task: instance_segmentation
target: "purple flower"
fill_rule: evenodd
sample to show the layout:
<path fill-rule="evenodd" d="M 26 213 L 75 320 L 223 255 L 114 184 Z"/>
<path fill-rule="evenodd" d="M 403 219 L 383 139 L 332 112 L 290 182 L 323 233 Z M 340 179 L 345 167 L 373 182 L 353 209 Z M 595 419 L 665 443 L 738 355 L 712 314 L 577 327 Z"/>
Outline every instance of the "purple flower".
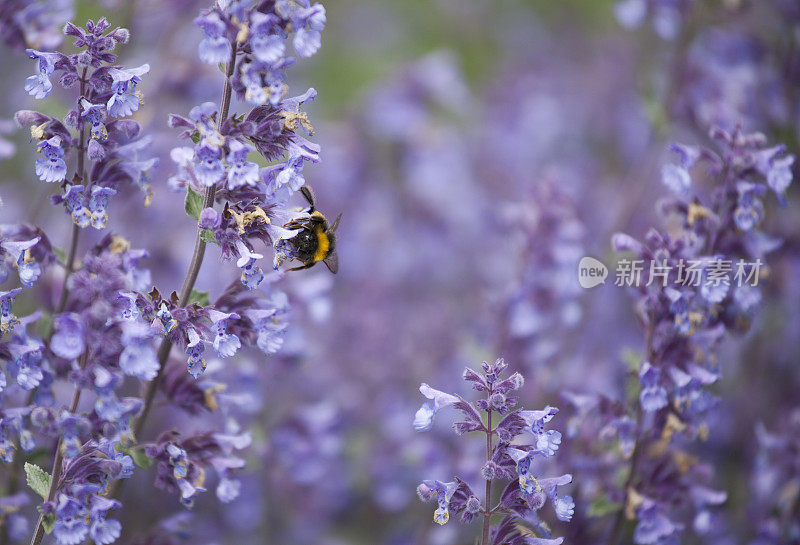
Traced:
<path fill-rule="evenodd" d="M 158 311 L 156 313 L 157 317 L 160 322 L 166 333 L 170 333 L 176 328 L 178 324 L 174 319 L 165 302 L 162 302 L 159 307 Z"/>
<path fill-rule="evenodd" d="M 220 227 L 221 221 L 221 216 L 214 208 L 204 208 L 199 215 L 198 225 L 201 229 L 210 230 L 214 230 Z"/>
<path fill-rule="evenodd" d="M 670 543 L 667 539 L 683 527 L 674 523 L 665 515 L 657 503 L 648 499 L 644 499 L 642 505 L 638 508 L 637 513 L 638 523 L 634 531 L 634 542 L 640 545 L 657 545 Z"/>
<path fill-rule="evenodd" d="M 152 380 L 158 372 L 159 364 L 150 341 L 153 337 L 154 331 L 152 327 L 145 323 L 137 321 L 132 321 L 123 323 L 123 332 L 121 338 L 123 349 L 119 359 L 120 368 L 125 374 L 137 377 L 143 380 Z"/>
<path fill-rule="evenodd" d="M 432 426 L 434 417 L 439 410 L 459 402 L 460 398 L 456 396 L 442 392 L 433 388 L 423 382 L 418 389 L 424 396 L 433 401 L 424 403 L 416 413 L 414 418 L 413 427 L 418 432 L 430 430 Z"/>
<path fill-rule="evenodd" d="M 535 435 L 540 435 L 544 433 L 544 424 L 548 423 L 558 412 L 558 408 L 547 405 L 543 410 L 524 410 L 519 412 L 519 416 L 523 419 L 526 425 L 530 427 L 531 432 Z"/>
<path fill-rule="evenodd" d="M 121 524 L 119 521 L 112 519 L 102 519 L 98 520 L 94 520 L 90 529 L 90 536 L 93 541 L 99 545 L 109 545 L 118 539 L 121 534 Z"/>
<path fill-rule="evenodd" d="M 434 512 L 433 518 L 436 523 L 443 525 L 447 523 L 450 515 L 449 510 L 449 505 L 452 498 L 458 487 L 458 482 L 444 482 L 436 480 L 426 480 L 421 483 L 417 489 L 418 494 L 423 501 L 428 501 L 435 500 L 438 504 L 437 508 Z"/>
<path fill-rule="evenodd" d="M 21 291 L 21 287 L 7 291 L 0 291 L 0 335 L 1 335 L 11 330 L 13 326 L 19 323 L 18 319 L 12 312 L 12 307 L 14 299 Z"/>
<path fill-rule="evenodd" d="M 51 92 L 53 87 L 49 77 L 55 71 L 55 64 L 60 57 L 60 54 L 43 52 L 28 48 L 27 52 L 31 58 L 38 59 L 37 68 L 39 72 L 35 75 L 27 78 L 25 84 L 25 91 L 36 99 L 45 99 Z"/>
<path fill-rule="evenodd" d="M 53 529 L 53 534 L 60 545 L 77 545 L 83 542 L 87 537 L 89 529 L 85 521 L 79 518 L 71 516 L 65 516 L 57 510 L 58 518 Z"/>
<path fill-rule="evenodd" d="M 227 161 L 230 166 L 227 177 L 227 181 L 228 189 L 233 190 L 239 187 L 246 186 L 254 186 L 259 180 L 259 168 L 256 163 L 247 161 L 248 152 L 252 151 L 252 148 L 236 140 L 230 141 L 230 151 L 227 157 Z"/>
<path fill-rule="evenodd" d="M 221 155 L 219 149 L 204 142 L 197 147 L 195 154 L 198 161 L 195 165 L 194 172 L 202 186 L 208 187 L 212 186 L 223 178 L 225 171 L 224 167 L 220 159 Z"/>
<path fill-rule="evenodd" d="M 91 125 L 91 137 L 96 140 L 105 141 L 108 137 L 108 131 L 103 123 L 105 116 L 105 104 L 93 104 L 84 98 L 81 98 L 81 115 L 85 121 Z"/>
<path fill-rule="evenodd" d="M 527 494 L 533 494 L 539 487 L 537 482 L 530 472 L 530 468 L 533 457 L 540 453 L 535 450 L 526 451 L 515 448 L 507 448 L 506 453 L 516 464 L 516 468 L 519 479 L 519 485 L 520 489 Z"/>
<path fill-rule="evenodd" d="M 754 184 L 747 182 L 739 182 L 737 185 L 738 199 L 736 208 L 733 215 L 737 227 L 744 232 L 752 230 L 756 225 L 760 219 L 763 211 L 763 207 L 759 198 L 763 193 L 763 186 Z"/>
<path fill-rule="evenodd" d="M 215 334 L 213 345 L 217 353 L 221 357 L 229 357 L 234 355 L 241 346 L 239 338 L 235 335 L 227 333 L 227 321 L 233 319 L 238 319 L 239 315 L 235 313 L 223 313 L 210 308 L 209 315 L 212 321 L 212 330 Z"/>
<path fill-rule="evenodd" d="M 108 71 L 112 78 L 111 90 L 112 94 L 106 105 L 107 112 L 110 117 L 124 117 L 129 116 L 138 110 L 142 99 L 137 95 L 136 88 L 138 84 L 141 80 L 141 76 L 149 72 L 150 67 L 149 64 L 144 64 L 136 68 L 126 69 L 113 68 Z"/>
<path fill-rule="evenodd" d="M 570 521 L 574 514 L 575 504 L 573 499 L 571 496 L 567 495 L 568 496 L 556 497 L 554 501 L 554 508 L 558 519 L 564 521 Z"/>
<path fill-rule="evenodd" d="M 277 174 L 275 178 L 278 187 L 287 187 L 292 191 L 297 191 L 306 183 L 302 173 L 304 162 L 303 158 L 299 156 L 293 156 L 286 162 L 281 170 Z"/>
<path fill-rule="evenodd" d="M 317 3 L 308 8 L 300 9 L 295 10 L 292 17 L 293 25 L 295 32 L 293 43 L 295 50 L 300 57 L 311 57 L 317 52 L 321 45 L 321 32 L 324 28 L 326 23 L 326 14 L 324 6 Z"/>
<path fill-rule="evenodd" d="M 216 489 L 216 494 L 220 501 L 224 503 L 228 503 L 234 500 L 239 496 L 241 489 L 241 481 L 234 479 L 230 479 L 224 476 L 220 481 Z"/>
<path fill-rule="evenodd" d="M 257 260 L 263 258 L 263 255 L 254 252 L 241 241 L 237 241 L 237 248 L 239 253 L 239 257 L 237 261 L 237 266 L 242 270 L 241 277 L 242 284 L 250 290 L 255 289 L 260 284 L 264 277 L 262 269 L 256 264 Z"/>
<path fill-rule="evenodd" d="M 187 333 L 188 337 L 188 342 L 186 347 L 186 351 L 188 356 L 187 367 L 189 372 L 195 379 L 205 372 L 207 366 L 206 362 L 203 358 L 203 354 L 205 348 L 203 340 L 195 329 L 189 329 Z"/>
<path fill-rule="evenodd" d="M 661 375 L 660 370 L 652 366 L 648 362 L 644 362 L 640 370 L 639 377 L 642 387 L 639 398 L 643 410 L 647 412 L 652 412 L 657 411 L 663 408 L 668 404 L 667 393 L 666 389 L 659 384 Z"/>
<path fill-rule="evenodd" d="M 82 228 L 88 227 L 92 219 L 92 214 L 87 205 L 84 193 L 86 188 L 81 185 L 67 185 L 63 197 L 64 202 L 67 208 L 70 212 L 74 223 Z"/>
<path fill-rule="evenodd" d="M 42 271 L 40 264 L 34 259 L 30 250 L 41 240 L 41 236 L 33 239 L 22 241 L 6 241 L 0 242 L 0 247 L 9 253 L 13 258 L 17 266 L 20 282 L 26 287 L 32 287 L 38 279 Z"/>
<path fill-rule="evenodd" d="M 691 178 L 688 170 L 680 166 L 673 164 L 667 164 L 662 167 L 662 180 L 665 186 L 674 192 L 680 195 L 684 195 L 687 194 L 691 185 Z"/>
<path fill-rule="evenodd" d="M 50 347 L 56 355 L 65 359 L 76 359 L 85 351 L 85 344 L 84 327 L 79 315 L 72 313 L 65 313 L 57 316 L 54 322 L 56 331 L 52 337 Z"/>
<path fill-rule="evenodd" d="M 285 50 L 284 37 L 279 33 L 283 32 L 277 27 L 277 18 L 271 14 L 267 15 L 257 12 L 251 15 L 250 45 L 254 55 L 259 61 L 270 64 L 276 63 L 283 57 Z"/>
<path fill-rule="evenodd" d="M 226 26 L 215 11 L 195 18 L 194 23 L 201 28 L 205 36 L 199 46 L 199 55 L 201 60 L 206 63 L 215 65 L 225 63 L 230 60 L 232 49 L 231 43 L 226 36 Z"/>
<path fill-rule="evenodd" d="M 110 196 L 116 194 L 116 190 L 110 188 L 99 186 L 94 186 L 89 201 L 89 208 L 92 218 L 91 223 L 94 228 L 99 229 L 104 229 L 108 220 L 107 207 Z"/>
<path fill-rule="evenodd" d="M 54 136 L 49 139 L 41 142 L 37 148 L 39 152 L 44 152 L 45 157 L 35 160 L 35 171 L 40 180 L 49 183 L 60 182 L 65 179 L 67 171 L 67 167 L 63 158 L 65 153 L 61 145 L 61 137 Z"/>
<path fill-rule="evenodd" d="M 284 336 L 288 325 L 285 320 L 285 316 L 288 310 L 288 300 L 286 296 L 283 292 L 277 292 L 273 294 L 271 302 L 271 308 L 267 309 L 248 309 L 245 314 L 252 323 L 257 333 L 256 345 L 267 355 L 276 353 L 283 346 Z"/>

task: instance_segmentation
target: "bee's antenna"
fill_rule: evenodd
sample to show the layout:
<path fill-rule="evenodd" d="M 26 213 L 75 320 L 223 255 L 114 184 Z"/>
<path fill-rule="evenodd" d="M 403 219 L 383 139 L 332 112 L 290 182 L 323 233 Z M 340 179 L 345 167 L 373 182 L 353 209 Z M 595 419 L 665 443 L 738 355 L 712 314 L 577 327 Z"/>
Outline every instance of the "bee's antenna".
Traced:
<path fill-rule="evenodd" d="M 313 213 L 315 209 L 314 198 L 313 192 L 311 190 L 308 186 L 305 185 L 300 188 L 300 191 L 309 203 L 310 207 L 309 212 Z"/>

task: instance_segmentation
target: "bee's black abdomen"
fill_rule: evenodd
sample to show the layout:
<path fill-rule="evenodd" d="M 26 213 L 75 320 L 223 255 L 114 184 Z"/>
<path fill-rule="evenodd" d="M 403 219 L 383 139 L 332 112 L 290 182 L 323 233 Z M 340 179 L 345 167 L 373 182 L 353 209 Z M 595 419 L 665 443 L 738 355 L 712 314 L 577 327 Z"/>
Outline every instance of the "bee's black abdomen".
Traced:
<path fill-rule="evenodd" d="M 313 258 L 318 246 L 317 236 L 310 229 L 303 229 L 294 239 L 298 256 L 301 261 L 306 261 Z"/>

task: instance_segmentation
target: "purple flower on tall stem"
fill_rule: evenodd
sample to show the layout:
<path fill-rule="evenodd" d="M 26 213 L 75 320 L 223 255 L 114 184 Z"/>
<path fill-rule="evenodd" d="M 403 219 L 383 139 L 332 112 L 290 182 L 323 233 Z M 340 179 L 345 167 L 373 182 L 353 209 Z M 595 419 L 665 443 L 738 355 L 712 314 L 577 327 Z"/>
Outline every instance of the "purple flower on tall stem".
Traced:
<path fill-rule="evenodd" d="M 67 171 L 67 167 L 63 158 L 65 154 L 64 150 L 61 145 L 61 138 L 57 136 L 53 136 L 47 140 L 42 141 L 38 147 L 38 151 L 44 153 L 45 157 L 35 160 L 35 171 L 40 180 L 49 183 L 60 182 L 65 179 Z"/>
<path fill-rule="evenodd" d="M 516 398 L 508 395 L 523 386 L 524 380 L 518 372 L 505 379 L 501 378 L 507 366 L 501 358 L 492 365 L 483 362 L 481 374 L 467 367 L 462 378 L 486 396 L 472 404 L 459 397 L 436 390 L 425 384 L 419 388 L 422 394 L 433 401 L 425 404 L 416 414 L 414 424 L 416 431 L 429 431 L 434 414 L 443 407 L 453 407 L 460 412 L 463 420 L 455 423 L 453 427 L 456 433 L 481 432 L 486 436 L 486 459 L 479 472 L 486 483 L 484 503 L 480 501 L 466 482 L 458 478 L 454 482 L 424 481 L 417 487 L 418 494 L 423 501 L 437 501 L 438 506 L 434 513 L 434 521 L 439 524 L 448 523 L 451 511 L 461 514 L 462 522 L 468 523 L 476 516 L 483 514 L 481 545 L 493 543 L 561 543 L 550 539 L 550 532 L 541 524 L 538 512 L 549 497 L 558 520 L 569 521 L 574 513 L 575 505 L 571 496 L 559 496 L 558 487 L 572 482 L 572 475 L 568 474 L 553 478 L 535 477 L 534 459 L 553 457 L 561 441 L 561 432 L 544 430 L 544 424 L 550 421 L 558 410 L 549 406 L 539 411 L 515 410 Z M 493 506 L 492 481 L 499 479 L 512 479 L 515 471 L 518 477 L 507 485 L 497 504 Z M 491 521 L 493 515 L 502 515 L 503 519 L 497 527 L 492 528 Z M 521 524 L 523 521 L 533 525 L 533 531 Z M 515 523 L 515 530 L 510 530 L 507 525 Z M 528 444 L 533 434 L 534 444 Z M 499 421 L 492 419 L 497 414 Z"/>

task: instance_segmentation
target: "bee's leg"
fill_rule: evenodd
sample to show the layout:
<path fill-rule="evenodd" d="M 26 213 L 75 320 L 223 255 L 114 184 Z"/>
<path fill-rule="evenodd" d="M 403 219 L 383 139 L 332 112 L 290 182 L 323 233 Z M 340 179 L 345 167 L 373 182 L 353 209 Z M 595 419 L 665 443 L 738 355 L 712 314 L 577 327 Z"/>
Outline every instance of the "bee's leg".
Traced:
<path fill-rule="evenodd" d="M 295 271 L 307 269 L 312 267 L 316 262 L 311 261 L 313 262 L 304 265 L 288 269 L 287 268 L 287 272 L 290 271 Z"/>
<path fill-rule="evenodd" d="M 289 230 L 299 230 L 304 228 L 306 224 L 296 221 L 298 220 L 293 220 L 284 225 L 284 229 L 285 228 Z"/>

